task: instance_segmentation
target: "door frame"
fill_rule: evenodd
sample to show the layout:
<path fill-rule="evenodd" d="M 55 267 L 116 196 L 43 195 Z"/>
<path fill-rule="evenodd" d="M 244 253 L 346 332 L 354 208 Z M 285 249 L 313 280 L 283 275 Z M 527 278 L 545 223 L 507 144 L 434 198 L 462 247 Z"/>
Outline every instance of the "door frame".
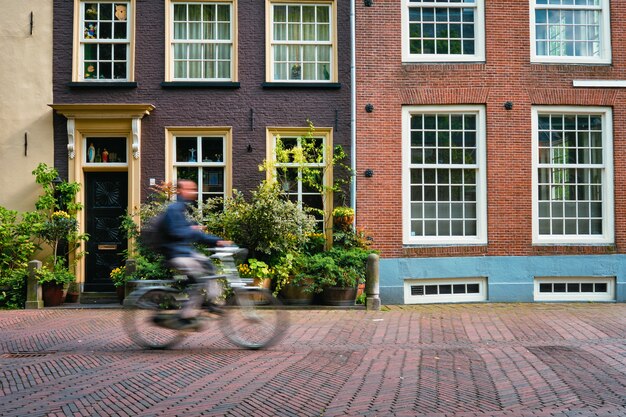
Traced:
<path fill-rule="evenodd" d="M 128 179 L 128 209 L 139 207 L 141 200 L 141 120 L 155 108 L 150 104 L 52 104 L 52 108 L 67 119 L 67 144 L 68 182 L 77 182 L 84 186 L 84 172 L 97 172 L 127 171 Z M 127 138 L 127 163 L 108 166 L 87 163 L 85 138 L 91 136 L 114 136 Z M 74 272 L 82 291 L 85 278 L 85 257 L 74 258 L 76 254 L 70 254 L 71 258 L 76 260 L 76 268 Z M 85 211 L 81 210 L 78 215 L 79 225 L 79 233 L 85 233 Z M 85 189 L 82 185 L 80 190 L 76 197 L 76 202 L 85 205 Z M 76 253 L 84 252 L 86 248 L 85 242 L 82 242 Z M 138 223 L 138 213 L 133 213 L 134 219 Z M 128 241 L 128 248 L 132 250 L 132 241 Z"/>

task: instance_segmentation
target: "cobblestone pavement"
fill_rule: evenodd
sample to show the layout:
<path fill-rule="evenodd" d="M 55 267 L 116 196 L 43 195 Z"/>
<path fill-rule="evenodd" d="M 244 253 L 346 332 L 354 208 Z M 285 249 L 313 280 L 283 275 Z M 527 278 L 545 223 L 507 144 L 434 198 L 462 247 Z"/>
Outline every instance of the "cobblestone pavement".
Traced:
<path fill-rule="evenodd" d="M 384 307 L 386 311 L 368 312 L 361 310 L 289 310 L 291 325 L 284 339 L 270 350 L 250 351 L 236 348 L 223 338 L 214 322 L 204 332 L 191 335 L 175 349 L 164 351 L 145 351 L 132 344 L 121 326 L 122 309 L 53 309 L 21 311 L 0 311 L 0 416 L 418 416 L 441 417 L 525 416 L 539 417 L 626 416 L 626 304 L 580 304 L 475 304 Z"/>

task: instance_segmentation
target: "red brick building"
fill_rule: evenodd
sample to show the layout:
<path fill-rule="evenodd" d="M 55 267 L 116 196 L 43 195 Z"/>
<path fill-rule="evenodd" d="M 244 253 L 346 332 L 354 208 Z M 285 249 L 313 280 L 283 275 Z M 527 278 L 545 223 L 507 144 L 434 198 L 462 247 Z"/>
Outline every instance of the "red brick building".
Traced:
<path fill-rule="evenodd" d="M 357 226 L 367 228 L 381 254 L 381 300 L 386 303 L 410 303 L 452 301 L 626 300 L 626 167 L 622 161 L 626 155 L 626 0 L 436 0 L 368 0 L 356 6 L 356 99 Z"/>

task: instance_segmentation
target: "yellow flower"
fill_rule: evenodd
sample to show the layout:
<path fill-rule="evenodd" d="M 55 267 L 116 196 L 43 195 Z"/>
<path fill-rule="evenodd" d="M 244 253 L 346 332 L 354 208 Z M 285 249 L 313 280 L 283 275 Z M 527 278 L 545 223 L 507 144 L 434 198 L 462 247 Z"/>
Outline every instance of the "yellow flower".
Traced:
<path fill-rule="evenodd" d="M 52 214 L 52 218 L 65 218 L 69 219 L 70 218 L 69 214 L 64 211 L 57 211 Z"/>

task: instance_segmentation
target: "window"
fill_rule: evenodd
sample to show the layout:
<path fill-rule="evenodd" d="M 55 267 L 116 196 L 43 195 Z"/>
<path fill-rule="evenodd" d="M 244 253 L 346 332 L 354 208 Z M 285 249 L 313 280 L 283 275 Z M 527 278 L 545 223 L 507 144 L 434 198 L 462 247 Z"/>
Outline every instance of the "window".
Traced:
<path fill-rule="evenodd" d="M 485 131 L 484 108 L 459 106 L 425 107 L 414 106 L 403 108 L 403 168 L 404 244 L 486 244 L 486 196 Z"/>
<path fill-rule="evenodd" d="M 600 63 L 611 63 L 610 34 L 609 0 L 531 0 L 531 61 L 536 62 Z"/>
<path fill-rule="evenodd" d="M 269 23 L 268 34 L 270 49 L 269 54 L 268 77 L 271 82 L 319 82 L 328 83 L 337 81 L 336 68 L 337 56 L 335 27 L 336 29 L 335 2 L 317 2 L 295 3 L 271 2 L 269 6 Z"/>
<path fill-rule="evenodd" d="M 208 128 L 201 130 L 197 128 L 190 129 L 181 128 L 177 129 L 168 129 L 168 137 L 171 144 L 171 155 L 167 158 L 172 167 L 171 179 L 174 183 L 182 179 L 188 179 L 198 183 L 198 202 L 200 206 L 211 198 L 226 197 L 230 195 L 231 187 L 230 163 L 231 135 L 230 129 L 214 129 Z"/>
<path fill-rule="evenodd" d="M 487 300 L 486 278 L 460 278 L 438 279 L 406 279 L 404 282 L 404 304 L 440 303 L 459 302 L 478 302 Z"/>
<path fill-rule="evenodd" d="M 533 109 L 533 201 L 533 235 L 535 243 L 611 243 L 613 239 L 612 133 L 611 109 L 539 107 Z"/>
<path fill-rule="evenodd" d="M 131 51 L 132 28 L 131 23 L 133 1 L 98 2 L 80 1 L 79 6 L 79 26 L 77 32 L 79 48 L 75 79 L 82 81 L 99 81 L 103 82 L 120 81 L 128 81 L 132 80 Z"/>
<path fill-rule="evenodd" d="M 402 11 L 402 34 L 403 62 L 435 62 L 484 61 L 484 0 L 403 0 L 404 4 Z"/>
<path fill-rule="evenodd" d="M 536 277 L 534 280 L 534 297 L 535 301 L 615 301 L 615 277 Z"/>
<path fill-rule="evenodd" d="M 234 47 L 235 29 L 235 2 L 181 2 L 172 0 L 169 5 L 169 47 L 166 53 L 166 62 L 170 63 L 166 77 L 169 81 L 231 81 L 235 79 L 235 72 L 234 68 L 236 51 Z"/>
<path fill-rule="evenodd" d="M 270 129 L 268 133 L 270 138 L 271 160 L 275 161 L 276 177 L 285 193 L 291 201 L 300 203 L 305 207 L 312 209 L 311 213 L 315 216 L 318 222 L 319 230 L 324 231 L 324 220 L 329 218 L 329 203 L 333 196 L 329 191 L 331 174 L 329 170 L 328 162 L 332 148 L 330 129 L 316 128 L 314 134 L 305 129 Z"/>
<path fill-rule="evenodd" d="M 84 152 L 83 162 L 85 165 L 102 163 L 108 166 L 127 166 L 127 155 L 128 151 L 127 141 L 127 137 L 109 137 L 89 136 L 84 138 L 83 148 Z"/>

